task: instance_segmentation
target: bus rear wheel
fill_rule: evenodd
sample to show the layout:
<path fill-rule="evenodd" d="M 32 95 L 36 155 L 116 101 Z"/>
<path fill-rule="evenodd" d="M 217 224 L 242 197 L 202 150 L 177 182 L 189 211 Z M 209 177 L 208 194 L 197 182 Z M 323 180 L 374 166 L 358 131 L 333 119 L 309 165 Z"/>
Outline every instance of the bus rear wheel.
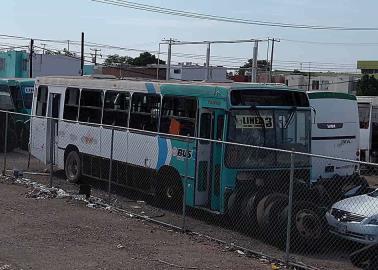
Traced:
<path fill-rule="evenodd" d="M 72 151 L 67 154 L 67 156 L 65 160 L 65 174 L 69 182 L 73 183 L 77 183 L 78 182 L 80 177 L 81 177 L 81 160 L 78 152 L 76 151 Z"/>
<path fill-rule="evenodd" d="M 159 203 L 168 207 L 175 210 L 178 210 L 182 208 L 183 194 L 183 188 L 182 184 L 181 179 L 167 178 L 160 178 L 160 179 L 157 192 L 158 201 Z"/>

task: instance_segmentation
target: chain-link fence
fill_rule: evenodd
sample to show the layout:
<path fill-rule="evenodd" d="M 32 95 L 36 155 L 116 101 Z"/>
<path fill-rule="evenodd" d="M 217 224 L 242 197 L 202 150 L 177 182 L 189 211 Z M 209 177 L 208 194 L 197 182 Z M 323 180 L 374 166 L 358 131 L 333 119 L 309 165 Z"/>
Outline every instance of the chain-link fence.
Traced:
<path fill-rule="evenodd" d="M 4 174 L 12 174 L 17 178 L 22 174 L 41 183 L 62 188 L 69 192 L 86 194 L 88 198 L 100 198 L 104 203 L 141 218 L 216 241 L 224 245 L 226 250 L 235 250 L 269 260 L 305 267 L 345 269 L 353 269 L 350 257 L 355 265 L 372 264 L 375 255 L 373 247 L 359 253 L 360 248 L 378 243 L 378 168 L 376 164 L 359 162 L 356 152 L 349 160 L 338 158 L 338 147 L 350 143 L 347 139 L 335 146 L 335 157 L 327 157 L 281 149 L 274 149 L 212 139 L 218 137 L 200 133 L 201 138 L 193 137 L 194 132 L 188 131 L 188 136 L 174 135 L 126 128 L 127 122 L 122 115 L 113 115 L 114 121 L 108 125 L 95 124 L 95 112 L 89 112 L 80 122 L 41 117 L 34 117 L 8 112 L 0 112 L 2 127 L 0 148 L 2 152 L 1 168 Z M 152 125 L 141 121 L 141 127 Z"/>

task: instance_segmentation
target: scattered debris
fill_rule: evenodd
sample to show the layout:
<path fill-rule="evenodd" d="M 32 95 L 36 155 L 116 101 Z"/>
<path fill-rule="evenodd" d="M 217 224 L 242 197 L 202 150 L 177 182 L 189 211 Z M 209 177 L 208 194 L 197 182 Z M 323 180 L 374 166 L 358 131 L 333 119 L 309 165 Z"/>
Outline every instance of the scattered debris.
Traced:
<path fill-rule="evenodd" d="M 244 252 L 240 250 L 236 250 L 236 252 L 240 255 L 245 255 L 245 253 Z"/>
<path fill-rule="evenodd" d="M 117 247 L 119 249 L 124 249 L 126 247 L 120 244 L 118 244 Z"/>

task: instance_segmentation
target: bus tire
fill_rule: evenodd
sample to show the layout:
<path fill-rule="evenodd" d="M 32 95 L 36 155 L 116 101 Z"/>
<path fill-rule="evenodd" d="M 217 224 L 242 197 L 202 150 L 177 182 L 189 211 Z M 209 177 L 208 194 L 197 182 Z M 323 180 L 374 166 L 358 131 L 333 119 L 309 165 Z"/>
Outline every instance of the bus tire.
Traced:
<path fill-rule="evenodd" d="M 227 202 L 227 215 L 232 225 L 237 225 L 240 219 L 240 215 L 241 213 L 238 201 L 237 200 L 237 192 L 234 191 L 230 196 Z"/>
<path fill-rule="evenodd" d="M 81 161 L 80 156 L 78 152 L 74 150 L 71 150 L 66 156 L 64 166 L 65 170 L 65 174 L 67 178 L 68 181 L 72 183 L 77 183 L 79 180 L 81 176 Z"/>
<path fill-rule="evenodd" d="M 167 167 L 161 170 L 157 178 L 158 180 L 156 190 L 156 194 L 159 204 L 165 205 L 173 209 L 178 210 L 182 208 L 183 194 L 183 187 L 182 183 L 181 178 L 178 172 Z"/>
<path fill-rule="evenodd" d="M 256 216 L 257 222 L 261 230 L 261 231 L 265 231 L 265 226 L 264 217 L 266 208 L 274 201 L 278 198 L 282 198 L 286 195 L 279 193 L 272 193 L 268 195 L 261 199 L 257 206 Z"/>
<path fill-rule="evenodd" d="M 323 234 L 325 225 L 325 223 L 317 208 L 314 204 L 304 201 L 300 201 L 293 204 L 291 227 L 291 231 L 292 247 L 297 250 L 307 248 L 312 249 L 316 249 L 319 245 L 322 239 Z M 287 223 L 288 215 L 288 206 L 281 212 L 281 224 Z"/>

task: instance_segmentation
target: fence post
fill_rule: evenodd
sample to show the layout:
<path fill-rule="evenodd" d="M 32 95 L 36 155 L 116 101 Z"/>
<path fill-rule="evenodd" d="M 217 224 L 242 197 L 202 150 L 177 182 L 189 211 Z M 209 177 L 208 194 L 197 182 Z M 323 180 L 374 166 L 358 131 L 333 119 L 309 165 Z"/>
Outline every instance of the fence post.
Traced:
<path fill-rule="evenodd" d="M 55 146 L 54 148 L 55 142 L 54 144 L 55 138 L 55 124 L 54 119 L 50 118 L 49 120 L 51 124 L 50 125 L 50 170 L 49 179 L 49 183 L 50 189 L 53 185 L 53 172 L 54 156 Z"/>
<path fill-rule="evenodd" d="M 111 190 L 112 172 L 113 155 L 114 143 L 114 128 L 112 125 L 111 138 L 110 156 L 109 165 L 109 173 L 108 190 L 108 199 L 110 203 L 111 195 Z"/>
<path fill-rule="evenodd" d="M 6 113 L 5 125 L 4 136 L 4 149 L 3 166 L 3 173 L 2 171 L 3 176 L 5 176 L 6 170 L 7 154 L 7 143 L 8 137 L 7 139 L 8 131 L 8 110 Z"/>
<path fill-rule="evenodd" d="M 182 212 L 182 218 L 183 220 L 182 229 L 184 233 L 186 230 L 186 192 L 187 178 L 189 166 L 188 161 L 189 163 L 189 146 L 190 148 L 189 140 L 189 136 L 188 134 L 186 139 L 187 145 L 186 144 L 185 162 L 185 172 L 183 186 L 183 193 Z"/>
<path fill-rule="evenodd" d="M 290 165 L 291 163 L 290 172 L 290 176 L 289 193 L 288 212 L 287 226 L 286 239 L 286 244 L 285 257 L 286 263 L 289 263 L 290 257 L 290 247 L 291 227 L 292 216 L 293 200 L 293 196 L 294 176 L 294 154 L 292 151 L 290 154 Z"/>

